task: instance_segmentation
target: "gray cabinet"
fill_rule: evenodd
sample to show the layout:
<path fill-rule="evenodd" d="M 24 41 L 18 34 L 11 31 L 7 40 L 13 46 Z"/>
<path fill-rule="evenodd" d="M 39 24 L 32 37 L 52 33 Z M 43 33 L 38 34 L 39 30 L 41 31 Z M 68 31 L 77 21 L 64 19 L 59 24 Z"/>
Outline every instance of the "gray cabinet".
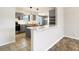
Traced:
<path fill-rule="evenodd" d="M 49 11 L 49 25 L 55 25 L 56 24 L 56 20 L 55 11 L 55 7 L 54 9 Z"/>
<path fill-rule="evenodd" d="M 20 25 L 20 32 L 25 32 L 25 25 Z"/>
<path fill-rule="evenodd" d="M 31 30 L 26 27 L 28 26 L 25 26 L 25 30 L 26 36 L 27 37 L 31 38 Z"/>

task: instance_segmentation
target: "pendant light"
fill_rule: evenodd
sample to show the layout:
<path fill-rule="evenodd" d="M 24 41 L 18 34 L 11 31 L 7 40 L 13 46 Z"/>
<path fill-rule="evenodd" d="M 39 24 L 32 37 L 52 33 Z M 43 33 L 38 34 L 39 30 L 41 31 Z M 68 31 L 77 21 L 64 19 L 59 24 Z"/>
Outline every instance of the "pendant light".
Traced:
<path fill-rule="evenodd" d="M 30 7 L 30 21 L 32 21 L 32 7 Z"/>
<path fill-rule="evenodd" d="M 31 13 L 32 7 L 30 7 L 30 15 L 32 15 L 32 11 Z"/>
<path fill-rule="evenodd" d="M 39 8 L 35 9 L 37 10 L 37 14 L 38 16 L 38 12 Z"/>

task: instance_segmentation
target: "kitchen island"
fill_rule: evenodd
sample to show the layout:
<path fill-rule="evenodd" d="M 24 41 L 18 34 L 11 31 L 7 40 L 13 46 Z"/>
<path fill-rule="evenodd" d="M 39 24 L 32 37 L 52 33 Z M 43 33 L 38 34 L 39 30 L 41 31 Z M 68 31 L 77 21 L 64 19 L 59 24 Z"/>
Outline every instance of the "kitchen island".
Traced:
<path fill-rule="evenodd" d="M 44 31 L 50 27 L 47 25 L 43 25 L 45 26 L 37 26 L 27 27 L 27 30 L 28 28 L 31 32 L 31 45 L 32 51 L 36 50 L 34 49 L 36 44 L 40 44 L 39 43 L 35 43 L 38 39 L 36 41 L 36 35 L 42 35 L 37 32 L 41 32 Z M 40 38 L 40 40 L 41 40 L 41 39 Z"/>
<path fill-rule="evenodd" d="M 51 45 L 54 45 L 56 42 L 60 41 L 58 39 L 61 39 L 61 37 L 60 37 L 61 35 L 59 35 L 59 33 L 57 33 L 57 30 L 55 26 L 48 26 L 48 25 L 45 25 L 45 26 L 26 27 L 31 30 L 31 43 L 32 45 L 31 45 L 32 51 L 47 51 L 50 48 Z M 56 36 L 58 36 L 57 38 Z M 58 35 L 59 35 L 59 36 Z"/>

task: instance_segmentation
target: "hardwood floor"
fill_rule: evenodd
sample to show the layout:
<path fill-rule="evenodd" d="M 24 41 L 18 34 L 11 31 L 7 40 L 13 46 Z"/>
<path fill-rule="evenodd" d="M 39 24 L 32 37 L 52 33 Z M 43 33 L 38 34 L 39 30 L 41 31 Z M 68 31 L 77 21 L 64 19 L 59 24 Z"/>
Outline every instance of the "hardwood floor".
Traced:
<path fill-rule="evenodd" d="M 79 51 L 79 40 L 74 39 L 65 37 L 62 39 L 56 44 L 51 48 L 50 47 L 49 51 Z"/>
<path fill-rule="evenodd" d="M 31 39 L 30 38 L 26 38 L 25 35 L 25 33 L 19 33 L 21 34 L 17 34 L 16 37 L 16 42 L 15 43 L 7 44 L 9 45 L 0 46 L 0 51 L 31 51 Z M 79 51 L 79 40 L 74 39 L 65 37 L 62 39 L 52 47 L 47 51 Z"/>
<path fill-rule="evenodd" d="M 16 42 L 15 43 L 7 44 L 9 45 L 0 46 L 0 51 L 31 51 L 31 38 L 27 38 L 25 37 L 25 33 L 19 33 L 21 34 L 16 34 Z"/>

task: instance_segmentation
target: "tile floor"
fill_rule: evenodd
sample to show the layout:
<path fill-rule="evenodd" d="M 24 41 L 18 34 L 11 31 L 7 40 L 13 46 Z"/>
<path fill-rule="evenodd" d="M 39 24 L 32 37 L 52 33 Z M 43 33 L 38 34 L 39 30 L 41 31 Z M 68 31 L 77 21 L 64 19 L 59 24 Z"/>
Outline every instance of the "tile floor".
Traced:
<path fill-rule="evenodd" d="M 21 34 L 16 34 L 16 42 L 14 43 L 9 44 L 2 46 L 0 46 L 0 51 L 30 51 L 31 49 L 31 38 L 27 38 L 25 37 L 25 33 L 19 33 Z"/>
<path fill-rule="evenodd" d="M 49 51 L 79 51 L 79 40 L 69 38 L 65 37 L 62 39 L 56 44 L 51 48 L 50 47 Z"/>

